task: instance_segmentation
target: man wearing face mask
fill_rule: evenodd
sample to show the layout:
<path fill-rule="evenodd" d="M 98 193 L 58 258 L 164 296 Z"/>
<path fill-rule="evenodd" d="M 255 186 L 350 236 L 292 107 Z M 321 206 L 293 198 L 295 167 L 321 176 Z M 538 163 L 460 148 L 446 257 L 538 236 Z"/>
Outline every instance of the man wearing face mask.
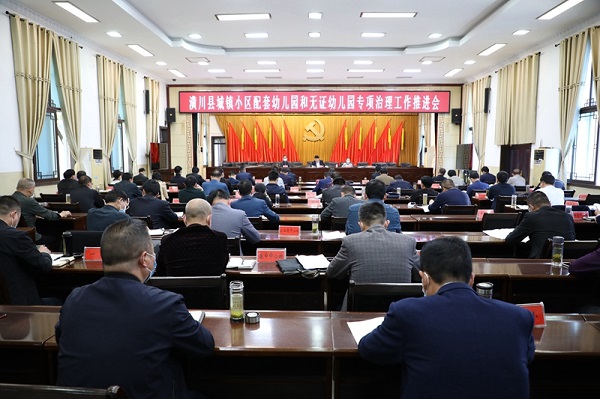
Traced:
<path fill-rule="evenodd" d="M 204 357 L 213 353 L 214 343 L 211 333 L 192 317 L 185 305 L 181 295 L 142 284 L 151 277 L 156 267 L 156 261 L 152 243 L 145 223 L 134 219 L 128 219 L 111 224 L 102 235 L 101 252 L 105 276 L 92 284 L 74 289 L 61 309 L 59 321 L 55 328 L 57 342 L 59 346 L 58 363 L 58 384 L 62 386 L 105 388 L 111 385 L 120 385 L 129 398 L 189 398 L 181 362 L 184 357 Z"/>
<path fill-rule="evenodd" d="M 401 398 L 439 398 L 444 397 L 481 398 L 483 392 L 491 392 L 496 398 L 529 398 L 529 382 L 527 365 L 533 360 L 535 349 L 532 333 L 534 316 L 529 311 L 501 301 L 479 297 L 472 288 L 474 278 L 471 255 L 468 245 L 461 238 L 449 237 L 434 240 L 426 244 L 421 252 L 420 260 L 422 281 L 425 298 L 408 298 L 391 304 L 382 324 L 361 339 L 358 348 L 361 357 L 380 365 L 403 364 Z M 435 374 L 435 381 L 430 380 Z"/>
<path fill-rule="evenodd" d="M 50 251 L 43 245 L 38 249 L 27 233 L 16 229 L 21 215 L 21 209 L 18 202 L 10 196 L 1 196 L 0 201 L 0 279 L 4 281 L 9 298 L 9 305 L 41 305 L 46 303 L 39 295 L 36 286 L 35 277 L 40 274 L 50 272 L 52 265 Z"/>
<path fill-rule="evenodd" d="M 93 208 L 88 211 L 87 220 L 87 231 L 103 231 L 111 224 L 118 221 L 131 218 L 126 212 L 129 205 L 129 199 L 127 193 L 115 188 L 107 193 L 105 197 L 106 205 L 101 208 Z"/>

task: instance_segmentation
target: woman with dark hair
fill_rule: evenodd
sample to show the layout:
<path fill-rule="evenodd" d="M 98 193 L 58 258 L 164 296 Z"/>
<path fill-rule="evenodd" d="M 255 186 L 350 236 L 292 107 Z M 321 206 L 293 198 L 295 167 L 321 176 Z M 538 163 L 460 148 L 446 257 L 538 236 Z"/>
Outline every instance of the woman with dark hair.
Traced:
<path fill-rule="evenodd" d="M 160 172 L 159 172 L 154 171 L 152 175 L 152 179 L 157 180 L 159 184 L 160 188 L 160 191 L 161 199 L 168 201 L 169 198 L 166 183 L 162 180 L 162 176 Z"/>

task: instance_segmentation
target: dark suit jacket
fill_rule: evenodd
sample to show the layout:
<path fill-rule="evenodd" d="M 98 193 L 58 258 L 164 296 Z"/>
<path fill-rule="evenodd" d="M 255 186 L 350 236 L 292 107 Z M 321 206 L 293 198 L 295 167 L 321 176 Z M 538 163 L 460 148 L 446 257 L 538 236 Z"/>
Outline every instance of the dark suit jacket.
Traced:
<path fill-rule="evenodd" d="M 133 183 L 137 185 L 138 186 L 142 186 L 148 179 L 148 177 L 142 174 L 139 174 L 133 177 Z"/>
<path fill-rule="evenodd" d="M 479 297 L 467 284 L 455 282 L 442 286 L 436 295 L 423 298 L 409 298 L 392 303 L 382 324 L 360 340 L 358 348 L 361 357 L 380 365 L 403 364 L 402 387 L 401 398 L 481 398 L 487 396 L 498 398 L 525 399 L 529 398 L 528 364 L 534 359 L 535 345 L 532 335 L 533 317 L 531 312 L 511 304 Z M 483 391 L 489 394 L 481 396 Z"/>
<path fill-rule="evenodd" d="M 178 218 L 176 214 L 171 209 L 167 201 L 161 200 L 151 195 L 145 195 L 144 197 L 136 198 L 130 201 L 129 215 L 142 217 L 150 215 L 152 220 L 153 228 L 157 229 L 160 228 L 170 228 L 176 225 Z"/>
<path fill-rule="evenodd" d="M 467 194 L 461 191 L 456 188 L 451 189 L 446 191 L 439 194 L 431 205 L 429 205 L 429 211 L 432 213 L 441 213 L 443 209 L 446 205 L 471 205 L 470 199 Z"/>
<path fill-rule="evenodd" d="M 81 212 L 87 213 L 90 209 L 95 207 L 100 208 L 104 206 L 104 201 L 98 192 L 86 186 L 79 185 L 79 187 L 72 190 L 71 195 L 71 202 L 78 202 Z"/>
<path fill-rule="evenodd" d="M 500 183 L 490 186 L 488 191 L 487 196 L 492 202 L 492 208 L 496 212 L 498 209 L 498 201 L 496 200 L 498 196 L 508 196 L 512 195 L 516 193 L 515 187 L 507 183 Z"/>
<path fill-rule="evenodd" d="M 321 201 L 323 204 L 323 206 L 327 206 L 333 199 L 341 196 L 341 190 L 343 186 L 339 185 L 334 185 L 330 187 L 323 190 L 321 194 Z"/>
<path fill-rule="evenodd" d="M 427 193 L 428 197 L 428 201 L 431 199 L 435 198 L 440 193 L 435 190 L 430 188 L 427 188 L 423 189 L 417 190 L 412 193 L 410 197 L 410 201 L 414 202 L 420 205 L 424 202 L 422 202 L 422 197 L 424 193 Z"/>
<path fill-rule="evenodd" d="M 255 181 L 253 177 L 250 173 L 246 172 L 240 172 L 236 175 L 236 179 L 240 181 L 247 180 L 251 181 L 252 185 L 255 185 Z"/>
<path fill-rule="evenodd" d="M 333 198 L 330 204 L 322 211 L 321 216 L 322 219 L 328 219 L 332 217 L 348 217 L 348 210 L 351 205 L 358 203 L 362 203 L 363 201 L 350 194 L 342 197 Z"/>
<path fill-rule="evenodd" d="M 210 229 L 210 227 L 197 224 L 178 229 L 175 233 L 163 236 L 157 261 L 157 274 L 165 276 L 214 276 L 224 274 L 229 258 L 228 246 L 226 234 Z"/>
<path fill-rule="evenodd" d="M 285 186 L 288 187 L 295 186 L 296 184 L 296 179 L 295 181 L 296 176 L 295 175 L 290 173 L 286 174 L 281 173 L 280 176 L 283 181 Z"/>
<path fill-rule="evenodd" d="M 275 183 L 270 183 L 266 185 L 266 193 L 273 198 L 277 194 L 281 195 L 280 196 L 280 202 L 283 203 L 289 203 L 289 201 L 285 188 Z"/>
<path fill-rule="evenodd" d="M 326 188 L 330 187 L 332 184 L 332 178 L 328 177 L 319 180 L 315 187 L 312 191 L 318 193 L 316 194 L 321 194 L 322 191 Z"/>
<path fill-rule="evenodd" d="M 206 181 L 200 174 L 196 173 L 191 173 L 187 175 L 186 174 L 186 178 L 190 176 L 192 176 L 196 178 L 196 180 L 197 184 L 201 185 Z"/>
<path fill-rule="evenodd" d="M 525 213 L 522 221 L 505 239 L 506 243 L 510 245 L 515 245 L 522 241 L 525 237 L 529 236 L 531 248 L 529 255 L 530 258 L 539 258 L 543 248 L 548 238 L 555 236 L 562 236 L 566 240 L 575 240 L 574 222 L 572 217 L 561 210 L 555 209 L 549 206 L 544 206 L 537 211 Z"/>
<path fill-rule="evenodd" d="M 16 190 L 11 196 L 19 202 L 21 209 L 21 214 L 25 221 L 27 226 L 36 228 L 36 217 L 38 216 L 50 220 L 55 220 L 61 218 L 58 212 L 47 209 L 41 206 L 34 198 L 25 196 L 24 194 Z M 36 231 L 35 235 L 36 241 L 40 240 L 43 236 Z"/>
<path fill-rule="evenodd" d="M 212 191 L 219 190 L 219 189 L 225 191 L 225 192 L 229 192 L 229 188 L 228 187 L 225 183 L 221 183 L 220 181 L 212 180 L 212 179 L 202 184 L 202 187 L 204 191 L 205 196 L 208 197 Z"/>
<path fill-rule="evenodd" d="M 184 184 L 185 184 L 185 177 L 184 177 L 180 174 L 176 174 L 175 176 L 171 177 L 169 183 Z"/>
<path fill-rule="evenodd" d="M 272 211 L 273 208 L 273 204 L 269 196 L 265 193 L 261 193 L 255 192 L 253 195 L 254 198 L 257 198 L 263 200 Z"/>
<path fill-rule="evenodd" d="M 325 167 L 325 163 L 323 161 L 319 161 L 319 164 L 317 164 L 317 162 L 313 160 L 310 164 L 311 167 Z"/>
<path fill-rule="evenodd" d="M 39 252 L 35 244 L 28 235 L 24 232 L 8 226 L 4 221 L 0 220 L 0 277 L 4 282 L 10 298 L 10 305 L 41 305 L 42 301 L 38 293 L 35 278 L 38 274 L 50 272 L 52 268 L 52 261 L 49 254 Z"/>
<path fill-rule="evenodd" d="M 130 199 L 137 198 L 142 196 L 142 192 L 141 191 L 136 184 L 133 183 L 129 181 L 122 181 L 114 185 L 114 188 L 122 191 L 125 192 Z"/>
<path fill-rule="evenodd" d="M 93 208 L 88 211 L 87 220 L 87 231 L 103 231 L 110 225 L 118 221 L 131 218 L 128 214 L 120 212 L 112 206 L 108 205 L 101 208 Z"/>
<path fill-rule="evenodd" d="M 480 181 L 481 181 L 490 185 L 494 184 L 496 181 L 496 176 L 490 173 L 484 173 L 480 175 Z"/>
<path fill-rule="evenodd" d="M 247 195 L 237 200 L 232 202 L 230 206 L 234 209 L 239 209 L 245 212 L 247 217 L 258 217 L 264 215 L 272 222 L 278 222 L 280 219 L 279 215 L 274 212 L 270 210 L 265 201 L 258 198 L 252 197 L 251 195 Z"/>
<path fill-rule="evenodd" d="M 57 185 L 57 192 L 60 194 L 70 194 L 72 190 L 78 187 L 79 185 L 77 181 L 78 180 L 70 179 L 62 179 Z"/>
<path fill-rule="evenodd" d="M 406 190 L 410 190 L 414 188 L 413 187 L 410 182 L 403 180 L 395 180 L 389 184 L 386 189 L 386 192 L 396 192 L 398 188 Z"/>
<path fill-rule="evenodd" d="M 190 201 L 192 199 L 197 198 L 206 199 L 204 191 L 199 189 L 191 188 L 187 188 L 179 190 L 178 195 L 178 196 L 180 203 L 186 203 Z"/>
<path fill-rule="evenodd" d="M 104 277 L 93 284 L 74 289 L 61 309 L 59 321 L 56 326 L 56 339 L 59 344 L 58 365 L 58 384 L 64 386 L 105 388 L 111 385 L 120 385 L 130 398 L 188 398 L 181 362 L 182 356 L 197 357 L 213 354 L 214 341 L 209 331 L 193 319 L 185 305 L 181 295 L 142 284 L 135 276 L 125 273 L 107 273 Z"/>

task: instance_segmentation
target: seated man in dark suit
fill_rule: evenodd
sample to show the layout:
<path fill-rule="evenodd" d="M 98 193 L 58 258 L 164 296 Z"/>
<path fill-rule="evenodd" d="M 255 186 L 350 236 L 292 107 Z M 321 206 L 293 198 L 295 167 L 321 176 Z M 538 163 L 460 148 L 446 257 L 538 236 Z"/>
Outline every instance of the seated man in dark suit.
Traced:
<path fill-rule="evenodd" d="M 386 218 L 389 222 L 387 226 L 387 230 L 399 233 L 401 232 L 400 217 L 398 210 L 388 204 L 384 203 L 386 185 L 382 181 L 374 179 L 368 182 L 365 188 L 365 193 L 368 200 L 365 202 L 377 202 L 382 203 L 386 211 Z M 346 225 L 346 234 L 350 234 L 357 233 L 361 231 L 359 224 L 358 212 L 361 204 L 354 204 L 349 207 Z"/>
<path fill-rule="evenodd" d="M 246 170 L 246 166 L 242 164 L 239 169 L 239 171 L 236 176 L 237 181 L 249 180 L 254 186 L 255 182 L 254 177 L 249 173 Z"/>
<path fill-rule="evenodd" d="M 325 164 L 320 159 L 319 155 L 315 155 L 313 160 L 310 165 L 312 167 L 325 167 Z"/>
<path fill-rule="evenodd" d="M 284 154 L 282 159 L 281 166 L 282 167 L 288 167 L 288 169 L 291 165 L 291 164 L 288 160 L 287 156 L 285 155 Z"/>
<path fill-rule="evenodd" d="M 395 175 L 394 178 L 395 180 L 389 184 L 386 189 L 387 192 L 397 192 L 398 187 L 402 190 L 410 190 L 414 189 L 410 182 L 403 180 L 403 179 L 402 175 Z"/>
<path fill-rule="evenodd" d="M 474 196 L 475 192 L 475 190 L 488 190 L 489 188 L 489 184 L 484 182 L 480 180 L 480 178 L 479 174 L 475 171 L 474 171 L 470 173 L 469 177 L 471 182 L 468 186 L 466 191 L 468 196 L 470 197 Z"/>
<path fill-rule="evenodd" d="M 355 189 L 351 186 L 346 185 L 341 188 L 341 196 L 333 199 L 325 209 L 321 213 L 321 220 L 327 220 L 333 217 L 339 217 L 348 218 L 348 210 L 351 205 L 364 202 L 355 196 Z"/>
<path fill-rule="evenodd" d="M 277 222 L 280 220 L 280 216 L 271 210 L 270 210 L 265 201 L 251 196 L 253 186 L 249 180 L 245 180 L 239 183 L 239 191 L 241 198 L 231 203 L 231 208 L 243 210 L 246 214 L 247 217 L 257 217 L 266 216 L 270 222 Z"/>
<path fill-rule="evenodd" d="M 280 177 L 283 181 L 286 188 L 292 187 L 297 185 L 296 180 L 296 175 L 289 171 L 289 168 L 282 168 L 281 170 Z"/>
<path fill-rule="evenodd" d="M 335 177 L 332 182 L 332 186 L 323 190 L 321 196 L 321 201 L 324 207 L 326 207 L 330 204 L 333 199 L 341 196 L 341 189 L 346 183 L 345 179 L 341 177 Z"/>
<path fill-rule="evenodd" d="M 324 173 L 324 178 L 318 180 L 316 185 L 315 186 L 312 191 L 317 193 L 317 195 L 321 194 L 324 189 L 329 187 L 331 186 L 333 181 L 331 177 L 331 171 L 328 171 Z"/>
<path fill-rule="evenodd" d="M 111 224 L 121 220 L 130 218 L 126 211 L 129 206 L 129 198 L 124 192 L 116 188 L 107 193 L 105 197 L 106 205 L 101 208 L 93 208 L 88 211 L 87 220 L 87 231 L 103 231 Z"/>
<path fill-rule="evenodd" d="M 253 195 L 254 198 L 257 198 L 263 200 L 272 211 L 273 209 L 273 204 L 270 198 L 266 193 L 266 185 L 262 183 L 257 183 L 254 188 L 255 189 L 255 193 Z"/>
<path fill-rule="evenodd" d="M 433 177 L 433 181 L 436 183 L 440 183 L 444 180 L 445 180 L 446 169 L 444 168 L 440 168 L 437 175 Z"/>
<path fill-rule="evenodd" d="M 429 205 L 429 211 L 432 213 L 441 213 L 446 205 L 471 205 L 470 199 L 467 194 L 462 191 L 458 190 L 454 185 L 453 181 L 449 179 L 445 179 L 442 183 L 442 192 L 435 198 L 434 202 Z"/>
<path fill-rule="evenodd" d="M 495 398 L 529 399 L 528 364 L 533 360 L 535 349 L 533 335 L 533 314 L 527 310 L 505 302 L 479 297 L 472 288 L 474 277 L 470 249 L 464 241 L 457 237 L 437 239 L 426 244 L 421 252 L 420 263 L 424 298 L 408 298 L 392 303 L 381 325 L 359 340 L 358 353 L 364 359 L 380 365 L 391 365 L 402 364 L 402 398 L 481 398 L 481 392 L 492 392 Z M 435 375 L 435 383 L 430 379 Z"/>
<path fill-rule="evenodd" d="M 203 183 L 202 186 L 205 196 L 207 197 L 214 191 L 219 190 L 217 189 L 224 190 L 229 192 L 229 188 L 226 184 L 221 182 L 222 173 L 220 169 L 216 168 L 211 172 L 210 180 Z"/>
<path fill-rule="evenodd" d="M 175 232 L 163 237 L 157 261 L 157 274 L 165 276 L 207 276 L 220 275 L 225 272 L 226 266 L 229 260 L 228 244 L 226 234 L 211 229 L 210 225 L 212 212 L 210 204 L 203 199 L 196 198 L 189 201 L 186 206 L 184 217 L 185 228 L 180 228 Z"/>
<path fill-rule="evenodd" d="M 575 240 L 575 233 L 573 217 L 565 212 L 551 207 L 548 197 L 542 192 L 536 191 L 527 196 L 527 203 L 530 210 L 524 216 L 521 222 L 505 239 L 506 243 L 513 246 L 519 243 L 526 237 L 530 238 L 529 243 L 531 247 L 529 258 L 540 258 L 544 246 L 548 238 L 555 236 L 561 236 L 566 240 Z"/>
<path fill-rule="evenodd" d="M 206 180 L 199 174 L 199 169 L 197 166 L 193 166 L 195 167 L 192 167 L 192 173 L 189 174 L 185 176 L 187 177 L 191 176 L 195 177 L 197 184 L 201 186 Z"/>
<path fill-rule="evenodd" d="M 432 177 L 428 176 L 424 176 L 420 178 L 421 182 L 422 188 L 413 192 L 410 197 L 410 201 L 420 205 L 423 204 L 423 194 L 427 194 L 428 197 L 427 202 L 431 199 L 435 198 L 439 193 L 435 190 L 431 188 L 433 181 Z"/>
<path fill-rule="evenodd" d="M 91 178 L 88 176 L 82 176 L 79 180 L 79 186 L 71 192 L 71 202 L 75 203 L 75 202 L 79 203 L 79 207 L 82 212 L 87 213 L 91 209 L 95 207 L 100 208 L 104 206 L 104 201 L 100 195 L 97 191 L 93 189 L 93 184 Z"/>
<path fill-rule="evenodd" d="M 194 176 L 189 175 L 185 180 L 185 188 L 178 191 L 178 196 L 180 203 L 186 203 L 195 198 L 206 199 L 204 192 L 197 182 Z"/>
<path fill-rule="evenodd" d="M 130 201 L 130 205 L 129 212 L 130 216 L 145 217 L 150 215 L 152 222 L 153 229 L 175 227 L 178 219 L 177 215 L 171 210 L 167 201 L 158 199 L 160 192 L 160 185 L 155 179 L 149 179 L 143 186 L 143 197 L 137 198 Z"/>
<path fill-rule="evenodd" d="M 280 203 L 289 203 L 289 201 L 285 188 L 281 186 L 276 183 L 277 179 L 279 179 L 279 173 L 275 171 L 270 171 L 268 177 L 270 182 L 266 186 L 266 192 L 271 198 L 275 198 L 275 195 L 279 194 L 280 198 Z"/>
<path fill-rule="evenodd" d="M 500 196 L 510 196 L 516 193 L 515 187 L 507 183 L 509 176 L 506 171 L 499 171 L 497 177 L 498 183 L 490 186 L 488 191 L 487 196 L 492 202 L 492 208 L 494 211 L 498 211 L 498 203 L 497 198 Z"/>
<path fill-rule="evenodd" d="M 156 270 L 156 262 L 152 242 L 145 224 L 137 220 L 124 220 L 109 226 L 102 236 L 101 251 L 105 276 L 95 283 L 77 288 L 72 291 L 61 310 L 59 320 L 55 328 L 57 342 L 59 346 L 57 375 L 59 386 L 103 388 L 113 385 L 121 386 L 128 398 L 190 398 L 186 384 L 182 364 L 188 357 L 191 362 L 212 355 L 214 348 L 214 341 L 211 333 L 190 314 L 181 295 L 145 285 Z"/>
<path fill-rule="evenodd" d="M 21 209 L 17 200 L 10 196 L 1 196 L 0 201 L 0 279 L 4 281 L 7 290 L 8 304 L 13 305 L 41 305 L 45 303 L 39 295 L 36 284 L 36 279 L 39 275 L 50 272 L 52 268 L 52 262 L 49 249 L 42 245 L 38 249 L 27 233 L 16 229 L 21 215 Z"/>
<path fill-rule="evenodd" d="M 57 185 L 57 192 L 60 194 L 70 194 L 72 190 L 78 186 L 78 182 L 75 176 L 75 170 L 71 169 L 67 169 L 63 174 L 63 178 Z"/>
<path fill-rule="evenodd" d="M 171 177 L 169 182 L 172 183 L 180 185 L 181 184 L 182 186 L 185 182 L 185 178 L 181 175 L 182 170 L 182 166 L 176 165 L 174 169 L 175 176 Z"/>
<path fill-rule="evenodd" d="M 496 181 L 496 176 L 492 174 L 489 172 L 489 168 L 487 166 L 483 166 L 481 169 L 481 174 L 480 179 L 481 181 L 490 185 L 495 183 Z"/>
<path fill-rule="evenodd" d="M 229 174 L 229 176 L 228 181 L 230 186 L 235 190 L 239 189 L 238 188 L 239 180 L 236 179 L 236 173 L 232 171 Z"/>
<path fill-rule="evenodd" d="M 125 192 L 130 199 L 137 198 L 142 196 L 141 192 L 137 185 L 133 183 L 133 177 L 131 173 L 127 172 L 123 173 L 121 182 L 114 184 L 114 188 Z"/>
<path fill-rule="evenodd" d="M 133 179 L 133 183 L 137 185 L 138 186 L 142 186 L 148 179 L 148 178 L 145 174 L 145 168 L 142 167 L 138 169 L 138 175 L 134 176 Z"/>

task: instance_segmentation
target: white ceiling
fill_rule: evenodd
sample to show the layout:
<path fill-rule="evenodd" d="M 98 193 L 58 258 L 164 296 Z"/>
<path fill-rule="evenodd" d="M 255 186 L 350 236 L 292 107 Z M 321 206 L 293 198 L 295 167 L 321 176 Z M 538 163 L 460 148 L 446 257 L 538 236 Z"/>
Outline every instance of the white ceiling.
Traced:
<path fill-rule="evenodd" d="M 101 22 L 92 24 L 83 22 L 54 4 L 52 0 L 1 0 L 7 5 L 23 6 L 61 25 L 74 34 L 73 39 L 82 39 L 126 60 L 147 72 L 169 81 L 175 78 L 178 84 L 243 84 L 278 85 L 463 83 L 531 53 L 552 42 L 556 43 L 567 33 L 597 22 L 600 18 L 600 0 L 586 0 L 552 20 L 535 19 L 564 0 L 557 0 L 305 0 L 301 1 L 287 0 L 70 0 L 73 4 Z M 219 22 L 214 14 L 271 13 L 271 19 L 262 21 Z M 360 19 L 361 12 L 402 12 L 418 12 L 413 19 Z M 267 68 L 256 63 L 260 60 L 276 61 L 277 73 L 246 73 L 244 69 Z M 506 43 L 505 47 L 486 58 L 477 54 L 495 43 Z M 138 44 L 152 53 L 154 57 L 142 57 L 128 48 L 126 44 Z M 384 73 L 350 73 L 348 68 L 383 68 Z M 244 33 L 267 32 L 268 39 L 246 39 Z M 385 38 L 361 38 L 361 32 L 386 32 Z M 308 12 L 323 12 L 322 20 L 308 20 Z M 354 60 L 370 60 L 374 63 L 367 67 L 353 65 Z M 428 66 L 419 63 L 425 57 L 435 57 L 438 61 Z M 170 67 L 186 74 L 187 78 L 177 78 L 169 72 Z M 198 57 L 210 59 L 210 66 L 201 66 L 195 63 Z M 306 60 L 326 61 L 323 66 L 306 66 Z M 119 31 L 124 37 L 115 39 L 106 35 L 106 31 Z M 464 68 L 452 78 L 442 76 L 454 68 Z M 512 36 L 513 32 L 520 29 L 531 30 L 526 36 Z M 323 73 L 308 73 L 306 68 L 323 68 Z M 209 73 L 208 68 L 223 68 L 225 73 Z M 187 36 L 191 33 L 202 34 L 202 39 L 193 40 Z M 321 38 L 310 38 L 307 32 L 321 32 Z M 444 35 L 438 39 L 427 38 L 433 32 Z M 419 73 L 402 72 L 407 69 L 422 69 Z M 465 60 L 476 60 L 474 65 L 464 65 Z M 156 61 L 165 61 L 167 66 L 157 66 Z"/>

